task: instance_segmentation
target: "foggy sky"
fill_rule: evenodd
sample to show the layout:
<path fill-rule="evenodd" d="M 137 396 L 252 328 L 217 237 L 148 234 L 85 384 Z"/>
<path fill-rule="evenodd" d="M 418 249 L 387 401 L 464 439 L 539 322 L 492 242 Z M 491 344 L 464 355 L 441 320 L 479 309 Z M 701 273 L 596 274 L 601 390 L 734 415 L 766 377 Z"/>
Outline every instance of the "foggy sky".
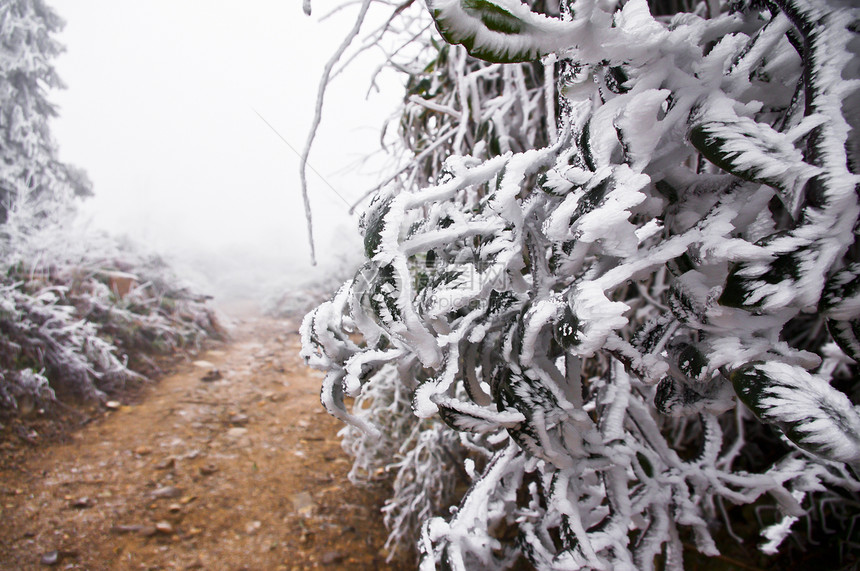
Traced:
<path fill-rule="evenodd" d="M 60 118 L 52 123 L 62 159 L 85 169 L 93 180 L 95 194 L 82 209 L 95 226 L 134 237 L 178 260 L 223 264 L 224 271 L 240 271 L 259 284 L 258 272 L 280 280 L 308 276 L 309 254 L 298 177 L 298 156 L 257 116 L 257 111 L 299 152 L 305 144 L 322 67 L 353 22 L 355 7 L 322 22 L 304 15 L 299 1 L 259 0 L 244 3 L 203 1 L 57 0 L 52 4 L 68 24 L 59 39 L 68 47 L 56 66 L 68 88 L 50 96 L 60 107 Z M 403 93 L 394 80 L 383 81 L 384 93 L 365 98 L 372 69 L 380 62 L 378 54 L 361 58 L 330 87 L 322 128 L 309 162 L 325 179 L 309 173 L 318 257 L 324 266 L 344 251 L 356 251 L 356 219 L 347 215 L 347 206 L 379 178 L 380 161 L 360 167 L 363 155 L 378 147 L 378 129 Z M 314 7 L 321 16 L 324 5 L 318 1 Z"/>

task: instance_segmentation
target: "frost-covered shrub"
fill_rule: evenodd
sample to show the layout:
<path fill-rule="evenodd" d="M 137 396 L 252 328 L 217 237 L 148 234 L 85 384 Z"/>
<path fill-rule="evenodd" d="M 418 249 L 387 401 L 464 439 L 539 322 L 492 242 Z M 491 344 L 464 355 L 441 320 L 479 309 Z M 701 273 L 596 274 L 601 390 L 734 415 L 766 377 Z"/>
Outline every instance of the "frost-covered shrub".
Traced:
<path fill-rule="evenodd" d="M 204 339 L 223 335 L 214 312 L 205 305 L 205 298 L 191 292 L 158 257 L 145 254 L 131 245 L 124 245 L 107 235 L 80 232 L 58 224 L 10 242 L 12 253 L 3 260 L 0 281 L 0 401 L 1 407 L 17 409 L 21 395 L 47 405 L 57 395 L 75 400 L 103 400 L 105 395 L 124 389 L 129 381 L 138 382 L 143 379 L 136 371 L 146 374 L 158 371 L 147 355 L 159 354 L 170 355 L 180 350 L 197 351 Z M 111 277 L 119 271 L 135 277 L 134 286 L 123 296 L 111 287 Z M 41 381 L 34 384 L 32 374 Z"/>
<path fill-rule="evenodd" d="M 58 272 L 74 283 L 68 299 L 79 315 L 97 324 L 100 335 L 110 340 L 123 353 L 170 354 L 180 350 L 198 351 L 204 339 L 221 337 L 224 332 L 213 309 L 205 304 L 208 297 L 200 294 L 178 277 L 167 262 L 158 255 L 130 242 L 119 241 L 105 234 L 86 234 L 74 242 L 88 245 L 71 252 L 65 252 L 66 259 L 53 265 L 65 267 L 65 272 Z M 113 289 L 112 279 L 117 273 L 134 277 L 131 289 L 124 296 Z M 40 254 L 35 259 L 44 259 Z"/>
<path fill-rule="evenodd" d="M 471 478 L 459 505 L 424 521 L 418 542 L 424 568 L 511 568 L 526 560 L 539 569 L 682 568 L 685 541 L 707 556 L 719 554 L 720 524 L 731 534 L 730 505 L 775 506 L 778 515 L 761 529 L 761 551 L 775 554 L 800 518 L 825 518 L 825 504 L 844 522 L 859 514 L 860 422 L 856 358 L 860 357 L 860 266 L 854 237 L 858 219 L 857 133 L 858 11 L 848 1 L 798 0 L 699 5 L 694 11 L 657 19 L 643 0 L 623 2 L 581 0 L 562 5 L 559 17 L 544 15 L 515 0 L 427 0 L 435 25 L 452 47 L 436 50 L 458 66 L 411 68 L 411 76 L 426 86 L 409 94 L 401 130 L 415 158 L 376 193 L 363 218 L 367 262 L 336 294 L 304 319 L 303 356 L 326 373 L 321 400 L 331 413 L 354 426 L 347 441 L 359 468 L 390 452 L 394 469 L 438 471 L 443 447 Z M 547 137 L 486 140 L 474 126 L 518 104 L 525 111 L 517 133 L 544 131 Z M 433 503 L 427 489 L 401 487 L 390 505 L 421 509 Z M 415 430 L 437 440 L 426 460 L 402 462 L 416 446 Z M 430 150 L 452 139 L 459 142 L 435 172 Z M 505 69 L 540 69 L 544 75 L 530 84 Z M 390 520 L 395 541 L 408 534 L 409 518 Z M 485 92 L 474 87 L 489 73 L 502 74 Z M 437 114 L 412 130 L 418 108 Z M 829 536 L 846 548 L 853 538 Z M 492 124 L 502 134 L 508 119 Z"/>
<path fill-rule="evenodd" d="M 0 298 L 4 304 L 0 316 L 0 371 L 3 381 L 0 391 L 1 404 L 6 407 L 19 408 L 19 399 L 28 397 L 34 398 L 42 404 L 50 402 L 58 391 L 74 398 L 94 400 L 103 396 L 105 390 L 116 390 L 135 375 L 118 359 L 111 344 L 98 337 L 95 324 L 79 319 L 74 313 L 74 307 L 58 303 L 65 292 L 59 287 L 43 287 L 36 291 L 29 291 L 20 284 L 4 284 L 0 285 Z"/>

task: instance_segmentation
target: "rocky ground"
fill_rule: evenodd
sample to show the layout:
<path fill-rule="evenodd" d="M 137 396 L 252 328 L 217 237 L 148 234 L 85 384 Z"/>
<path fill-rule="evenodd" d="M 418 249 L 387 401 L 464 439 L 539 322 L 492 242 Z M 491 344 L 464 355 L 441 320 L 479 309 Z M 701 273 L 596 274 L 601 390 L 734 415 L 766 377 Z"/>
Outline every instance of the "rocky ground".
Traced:
<path fill-rule="evenodd" d="M 320 375 L 305 368 L 298 356 L 297 322 L 255 317 L 239 322 L 231 343 L 209 350 L 127 402 L 111 402 L 109 412 L 57 442 L 43 442 L 35 430 L 7 438 L 0 446 L 0 569 L 150 569 L 287 570 L 326 567 L 336 569 L 396 569 L 412 567 L 402 563 L 387 563 L 383 546 L 386 535 L 379 513 L 385 490 L 355 488 L 345 479 L 351 463 L 342 451 L 336 434 L 341 424 L 322 411 L 318 398 Z"/>

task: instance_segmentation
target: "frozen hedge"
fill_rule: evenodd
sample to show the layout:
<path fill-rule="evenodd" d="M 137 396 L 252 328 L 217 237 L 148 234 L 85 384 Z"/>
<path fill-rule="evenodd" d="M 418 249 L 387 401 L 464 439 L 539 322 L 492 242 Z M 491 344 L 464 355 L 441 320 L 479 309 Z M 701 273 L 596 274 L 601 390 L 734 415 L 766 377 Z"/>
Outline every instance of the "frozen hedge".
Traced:
<path fill-rule="evenodd" d="M 382 31 L 415 38 L 408 62 L 393 62 L 410 77 L 398 132 L 408 163 L 376 190 L 362 220 L 367 259 L 360 271 L 303 321 L 303 356 L 326 373 L 321 398 L 328 411 L 349 424 L 344 445 L 355 454 L 354 479 L 388 468 L 396 473 L 394 494 L 385 510 L 393 544 L 418 543 L 422 569 L 514 568 L 525 560 L 538 569 L 621 569 L 682 568 L 686 541 L 704 555 L 719 555 L 719 542 L 732 534 L 731 505 L 773 506 L 777 515 L 761 525 L 760 549 L 776 554 L 802 518 L 826 531 L 837 519 L 843 530 L 827 537 L 843 553 L 858 541 L 848 525 L 859 513 L 860 428 L 856 358 L 860 357 L 860 266 L 857 255 L 857 89 L 858 9 L 849 2 L 812 0 L 709 2 L 669 17 L 654 17 L 645 0 L 525 4 L 515 0 L 427 0 L 433 23 L 449 46 L 429 37 L 426 15 L 402 5 Z"/>

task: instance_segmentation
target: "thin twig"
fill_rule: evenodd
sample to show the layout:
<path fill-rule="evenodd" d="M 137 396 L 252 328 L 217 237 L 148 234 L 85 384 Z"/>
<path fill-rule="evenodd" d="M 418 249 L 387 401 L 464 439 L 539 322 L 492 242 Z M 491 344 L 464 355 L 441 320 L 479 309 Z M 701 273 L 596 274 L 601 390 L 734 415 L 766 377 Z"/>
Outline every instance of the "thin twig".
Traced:
<path fill-rule="evenodd" d="M 325 94 L 333 68 L 343 55 L 353 40 L 359 33 L 372 0 L 363 0 L 360 11 L 353 27 L 330 60 L 326 64 L 319 85 L 314 116 L 305 147 L 301 156 L 300 175 L 307 225 L 312 265 L 316 265 L 316 261 L 313 234 L 312 217 L 308 195 L 306 169 L 308 159 L 322 116 L 322 110 Z"/>

